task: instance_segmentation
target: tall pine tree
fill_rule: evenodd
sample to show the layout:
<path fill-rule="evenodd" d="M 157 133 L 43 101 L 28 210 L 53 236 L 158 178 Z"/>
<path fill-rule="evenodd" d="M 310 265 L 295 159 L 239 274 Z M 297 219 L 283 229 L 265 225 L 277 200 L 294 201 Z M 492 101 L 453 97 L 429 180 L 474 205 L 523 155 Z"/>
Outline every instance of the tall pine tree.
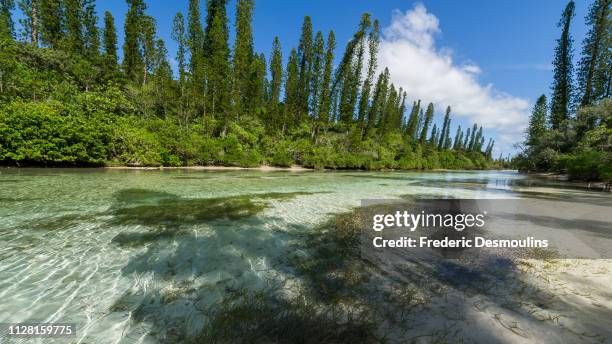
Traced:
<path fill-rule="evenodd" d="M 612 71 L 611 61 L 612 27 L 610 16 L 610 10 L 611 0 L 594 0 L 586 19 L 587 24 L 590 28 L 584 41 L 582 54 L 578 69 L 577 77 L 578 81 L 578 94 L 580 105 L 584 106 L 589 105 L 598 100 L 609 95 L 609 82 Z"/>
<path fill-rule="evenodd" d="M 188 47 L 188 38 L 185 27 L 185 20 L 182 13 L 178 12 L 175 16 L 173 22 L 172 38 L 177 44 L 176 60 L 178 65 L 178 69 L 179 97 L 178 102 L 179 118 L 183 121 L 183 125 L 186 126 L 189 120 L 187 108 L 188 106 L 186 97 L 187 87 L 187 62 L 186 58 Z"/>
<path fill-rule="evenodd" d="M 142 34 L 140 37 L 143 54 L 142 77 L 142 86 L 146 85 L 148 80 L 148 74 L 153 73 L 156 65 L 155 61 L 156 55 L 156 23 L 153 17 L 147 15 L 142 18 L 141 24 Z"/>
<path fill-rule="evenodd" d="M 83 22 L 84 30 L 83 34 L 84 46 L 84 52 L 86 56 L 92 60 L 99 56 L 100 52 L 100 38 L 98 26 L 97 27 L 98 17 L 95 8 L 95 0 L 84 0 L 84 7 Z"/>
<path fill-rule="evenodd" d="M 319 101 L 324 70 L 325 60 L 325 44 L 322 32 L 318 31 L 315 38 L 313 50 L 313 65 L 311 75 L 311 86 L 310 107 L 313 117 L 316 119 L 319 113 Z"/>
<path fill-rule="evenodd" d="M 322 78 L 320 96 L 318 101 L 319 107 L 318 120 L 322 122 L 326 122 L 330 120 L 332 102 L 331 95 L 331 83 L 334 55 L 335 47 L 336 49 L 335 35 L 334 31 L 330 31 L 328 35 L 325 57 L 325 65 Z"/>
<path fill-rule="evenodd" d="M 439 137 L 438 128 L 437 130 L 437 126 L 434 122 L 434 124 L 431 131 L 430 137 L 427 143 L 428 148 L 433 149 L 438 145 Z"/>
<path fill-rule="evenodd" d="M 421 99 L 417 100 L 419 101 L 413 103 L 412 109 L 408 119 L 406 130 L 406 134 L 410 142 L 411 141 L 415 141 L 417 138 L 418 123 L 419 117 Z"/>
<path fill-rule="evenodd" d="M 282 61 L 282 52 L 280 40 L 277 36 L 273 41 L 270 62 L 270 75 L 268 107 L 268 111 L 270 119 L 269 124 L 273 127 L 278 128 L 277 124 L 282 123 L 279 102 L 281 93 L 283 76 Z"/>
<path fill-rule="evenodd" d="M 213 14 L 213 18 L 207 20 L 210 24 L 206 31 L 207 33 L 206 40 L 209 51 L 208 61 L 207 65 L 208 71 L 207 75 L 210 107 L 213 116 L 223 119 L 222 136 L 226 134 L 230 121 L 231 112 L 230 103 L 230 77 L 231 69 L 229 59 L 230 53 L 228 43 L 229 36 L 228 29 L 228 23 L 226 7 L 226 0 L 211 0 L 208 5 L 211 9 L 211 2 L 215 5 L 209 15 Z"/>
<path fill-rule="evenodd" d="M 249 102 L 244 104 L 243 108 L 249 109 L 249 114 L 254 116 L 256 115 L 261 117 L 264 111 L 265 94 L 267 81 L 266 76 L 267 73 L 266 68 L 266 61 L 265 56 L 262 52 L 260 55 L 254 55 L 250 66 L 249 77 L 247 81 L 246 97 L 244 99 Z"/>
<path fill-rule="evenodd" d="M 423 125 L 421 131 L 419 142 L 423 145 L 426 143 L 426 139 L 429 128 L 429 125 L 432 123 L 434 114 L 434 108 L 433 103 L 429 103 L 429 104 L 425 113 L 425 116 L 423 121 Z"/>
<path fill-rule="evenodd" d="M 449 136 L 450 126 L 450 113 L 451 109 L 449 105 L 446 110 L 445 116 L 443 122 L 443 126 L 440 134 L 440 138 L 438 146 L 438 149 L 443 149 L 447 148 L 447 139 L 450 140 Z"/>
<path fill-rule="evenodd" d="M 110 11 L 105 11 L 104 19 L 103 42 L 104 54 L 106 63 L 109 71 L 113 71 L 116 70 L 117 64 L 117 37 L 114 19 Z"/>
<path fill-rule="evenodd" d="M 454 140 L 453 139 L 453 144 L 452 146 L 453 150 L 458 150 L 462 147 L 460 147 L 462 140 L 462 135 L 463 135 L 461 126 L 460 124 L 457 128 L 456 134 Z"/>
<path fill-rule="evenodd" d="M 64 0 L 65 11 L 66 43 L 66 49 L 71 52 L 77 54 L 81 54 L 84 52 L 83 23 L 84 12 L 82 0 Z"/>
<path fill-rule="evenodd" d="M 252 20 L 254 5 L 253 0 L 238 0 L 236 12 L 236 37 L 234 42 L 233 65 L 232 92 L 234 111 L 237 116 L 253 111 L 254 109 L 247 107 L 251 102 L 248 91 L 253 60 L 253 37 Z"/>
<path fill-rule="evenodd" d="M 39 46 L 40 30 L 40 0 L 19 0 L 18 6 L 22 11 L 25 17 L 19 20 L 22 27 L 25 39 L 29 39 L 30 43 L 37 48 Z"/>
<path fill-rule="evenodd" d="M 64 39 L 64 8 L 62 0 L 39 0 L 40 10 L 41 14 L 40 17 L 41 21 L 40 28 L 42 43 L 47 46 L 59 50 Z"/>
<path fill-rule="evenodd" d="M 469 148 L 469 143 L 471 135 L 471 129 L 472 128 L 468 127 L 466 134 L 464 138 L 464 140 L 462 144 L 462 149 L 464 150 L 468 150 Z"/>
<path fill-rule="evenodd" d="M 571 0 L 567 5 L 562 15 L 562 18 L 558 24 L 562 29 L 561 37 L 557 41 L 557 46 L 555 50 L 555 58 L 553 63 L 554 69 L 554 81 L 552 86 L 551 113 L 550 123 L 553 129 L 560 129 L 569 118 L 570 110 L 570 102 L 572 98 L 573 87 L 572 84 L 572 38 L 570 32 L 570 27 L 571 21 L 574 15 L 575 5 Z"/>
<path fill-rule="evenodd" d="M 14 0 L 0 0 L 0 38 L 14 38 L 15 34 L 14 27 L 14 23 L 12 19 L 11 12 L 15 7 L 15 3 Z"/>
<path fill-rule="evenodd" d="M 187 64 L 186 60 L 187 50 L 188 41 L 185 28 L 185 22 L 183 14 L 179 11 L 175 16 L 173 20 L 173 27 L 171 36 L 173 40 L 177 43 L 177 47 L 176 60 L 178 65 L 178 69 L 179 83 L 182 84 L 185 82 L 186 76 Z"/>
<path fill-rule="evenodd" d="M 295 114 L 297 110 L 299 93 L 298 85 L 299 75 L 299 60 L 296 48 L 291 50 L 286 69 L 287 74 L 285 84 L 285 88 L 284 115 L 282 127 L 283 132 L 295 123 Z"/>
<path fill-rule="evenodd" d="M 188 48 L 190 57 L 189 68 L 192 78 L 194 87 L 196 94 L 203 95 L 204 91 L 205 76 L 204 39 L 204 32 L 202 26 L 200 10 L 200 0 L 190 0 L 188 8 L 187 31 L 186 35 L 187 39 L 186 44 Z"/>
<path fill-rule="evenodd" d="M 362 133 L 362 137 L 364 133 L 365 121 L 370 103 L 370 95 L 375 71 L 377 67 L 377 58 L 380 42 L 380 29 L 378 20 L 374 20 L 373 27 L 368 36 L 368 65 L 366 75 L 364 80 L 360 97 L 358 112 L 358 120 L 361 128 Z"/>
<path fill-rule="evenodd" d="M 129 79 L 133 81 L 139 80 L 143 66 L 143 58 L 141 48 L 141 36 L 143 32 L 143 19 L 145 15 L 144 13 L 146 6 L 143 0 L 127 0 L 129 8 L 126 16 L 124 32 L 125 36 L 123 50 L 123 68 L 124 72 Z"/>
<path fill-rule="evenodd" d="M 477 124 L 474 124 L 471 130 L 471 134 L 468 146 L 468 151 L 473 151 L 475 148 L 477 138 L 477 134 L 476 133 L 478 128 Z"/>
<path fill-rule="evenodd" d="M 371 25 L 371 16 L 366 12 L 361 18 L 358 30 L 346 46 L 345 52 L 340 65 L 337 71 L 336 84 L 339 94 L 339 110 L 341 122 L 347 124 L 352 123 L 355 113 L 355 107 L 357 103 L 357 98 L 361 81 L 361 77 L 364 60 L 365 48 L 367 33 Z"/>
<path fill-rule="evenodd" d="M 298 89 L 296 113 L 295 114 L 297 120 L 300 121 L 303 115 L 308 114 L 309 110 L 310 87 L 310 83 L 312 75 L 312 67 L 314 55 L 313 47 L 313 30 L 311 18 L 306 15 L 303 22 L 301 35 L 297 52 L 299 63 Z"/>
<path fill-rule="evenodd" d="M 526 142 L 528 146 L 533 147 L 535 146 L 547 129 L 546 125 L 547 111 L 547 100 L 545 95 L 541 95 L 537 100 L 531 115 L 527 132 L 527 140 Z"/>
<path fill-rule="evenodd" d="M 367 34 L 371 27 L 371 17 L 369 13 L 362 14 L 358 32 L 355 38 L 356 42 L 356 46 L 354 60 L 354 64 L 352 67 L 352 74 L 349 80 L 347 80 L 350 90 L 349 97 L 347 100 L 346 109 L 347 119 L 350 112 L 350 119 L 354 118 L 355 109 L 360 91 L 362 74 L 363 70 L 364 62 L 366 58 L 365 53 L 367 42 Z"/>

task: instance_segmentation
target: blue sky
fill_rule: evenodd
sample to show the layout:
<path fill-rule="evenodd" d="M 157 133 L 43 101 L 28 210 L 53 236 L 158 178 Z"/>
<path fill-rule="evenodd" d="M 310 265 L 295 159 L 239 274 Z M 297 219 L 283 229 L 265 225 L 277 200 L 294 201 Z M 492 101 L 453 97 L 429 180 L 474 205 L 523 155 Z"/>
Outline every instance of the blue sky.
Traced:
<path fill-rule="evenodd" d="M 364 12 L 369 12 L 380 20 L 382 29 L 393 26 L 399 29 L 387 33 L 387 55 L 402 51 L 409 55 L 381 58 L 388 63 L 397 84 L 418 82 L 410 75 L 434 69 L 430 65 L 415 65 L 428 58 L 449 62 L 437 73 L 452 74 L 456 72 L 455 78 L 444 81 L 433 72 L 419 79 L 419 83 L 426 84 L 439 82 L 448 84 L 427 88 L 402 85 L 415 94 L 407 94 L 411 101 L 421 97 L 424 102 L 434 101 L 437 106 L 437 117 L 439 121 L 445 106 L 450 105 L 459 110 L 453 123 L 465 126 L 476 120 L 488 129 L 487 133 L 498 138 L 497 152 L 510 153 L 512 142 L 520 141 L 526 117 L 535 99 L 542 93 L 548 94 L 552 74 L 551 65 L 555 41 L 561 33 L 556 26 L 567 0 L 531 1 L 527 0 L 501 1 L 473 0 L 452 1 L 446 0 L 415 1 L 405 0 L 308 0 L 292 1 L 260 0 L 255 2 L 254 37 L 256 50 L 268 56 L 274 36 L 280 36 L 285 58 L 291 48 L 297 44 L 304 15 L 311 15 L 316 30 L 335 31 L 339 47 L 336 53 L 339 55 L 357 27 L 360 15 Z M 176 45 L 170 38 L 173 15 L 179 11 L 186 12 L 188 0 L 163 1 L 159 0 L 148 0 L 148 13 L 157 19 L 160 36 L 166 41 L 170 57 L 174 57 Z M 590 1 L 577 1 L 572 31 L 576 58 L 586 30 L 584 20 Z M 127 7 L 124 0 L 98 0 L 98 11 L 101 17 L 104 10 L 110 10 L 115 17 L 121 43 L 123 22 Z M 493 111 L 472 115 L 474 107 L 490 107 Z M 233 27 L 235 0 L 229 3 L 228 10 Z M 452 89 L 472 89 L 471 93 L 455 94 Z M 410 36 L 422 34 L 426 41 L 415 41 Z M 506 121 L 497 121 L 496 117 L 508 117 Z M 202 13 L 205 14 L 205 1 L 202 0 Z M 425 50 L 425 56 L 414 56 Z M 514 114 L 505 116 L 505 110 Z M 455 81 L 456 85 L 448 86 Z"/>

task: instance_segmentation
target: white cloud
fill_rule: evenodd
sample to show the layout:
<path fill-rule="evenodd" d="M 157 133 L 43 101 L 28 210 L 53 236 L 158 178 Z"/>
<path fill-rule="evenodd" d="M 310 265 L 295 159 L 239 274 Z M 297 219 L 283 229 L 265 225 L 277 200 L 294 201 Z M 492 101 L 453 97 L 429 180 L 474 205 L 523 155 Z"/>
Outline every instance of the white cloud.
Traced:
<path fill-rule="evenodd" d="M 497 134 L 496 151 L 508 152 L 512 150 L 512 144 L 521 140 L 528 116 L 529 101 L 496 90 L 491 84 L 483 85 L 476 79 L 481 70 L 475 63 L 458 64 L 454 61 L 450 50 L 437 47 L 435 39 L 441 32 L 438 19 L 421 4 L 416 4 L 414 8 L 405 12 L 395 11 L 390 25 L 384 29 L 379 54 L 379 68 L 389 67 L 392 81 L 406 90 L 410 98 L 419 99 L 426 103 L 433 102 L 439 114 L 449 104 L 455 118 L 460 117 L 471 123 L 475 122 L 490 130 L 494 129 Z"/>

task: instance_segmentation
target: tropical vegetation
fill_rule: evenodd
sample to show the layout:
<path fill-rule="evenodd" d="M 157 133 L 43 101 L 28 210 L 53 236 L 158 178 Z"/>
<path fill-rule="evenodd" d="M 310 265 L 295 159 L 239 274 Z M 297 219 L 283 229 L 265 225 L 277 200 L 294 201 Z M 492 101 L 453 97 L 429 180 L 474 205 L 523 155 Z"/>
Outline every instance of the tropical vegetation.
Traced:
<path fill-rule="evenodd" d="M 91 165 L 177 166 L 208 165 L 256 166 L 261 165 L 288 166 L 294 164 L 318 168 L 379 169 L 487 168 L 500 165 L 492 158 L 493 140 L 486 140 L 481 126 L 475 124 L 464 132 L 460 126 L 451 131 L 451 107 L 446 109 L 441 129 L 434 124 L 435 105 L 409 101 L 409 94 L 392 84 L 389 70 L 378 66 L 377 57 L 381 35 L 379 22 L 366 13 L 361 17 L 357 30 L 336 61 L 337 46 L 334 32 L 315 31 L 312 18 L 305 16 L 298 45 L 284 58 L 279 37 L 274 38 L 269 58 L 254 50 L 252 17 L 255 5 L 253 0 L 238 0 L 236 4 L 235 38 L 231 47 L 226 0 L 209 0 L 205 3 L 206 15 L 202 16 L 200 0 L 190 0 L 186 14 L 177 13 L 173 22 L 172 38 L 177 44 L 175 69 L 170 64 L 165 42 L 159 38 L 155 19 L 148 14 L 145 0 L 127 0 L 122 57 L 119 62 L 118 32 L 112 12 L 105 12 L 100 20 L 93 0 L 1 0 L 0 5 L 0 163 L 4 165 L 82 166 Z M 22 13 L 18 25 L 12 19 L 18 8 Z"/>
<path fill-rule="evenodd" d="M 544 94 L 539 97 L 533 109 L 521 154 L 514 161 L 521 170 L 567 173 L 571 178 L 585 180 L 612 180 L 612 101 L 611 97 L 612 67 L 612 13 L 610 0 L 596 0 L 591 4 L 586 20 L 589 29 L 582 45 L 582 52 L 576 69 L 573 64 L 573 41 L 570 30 L 575 8 L 574 2 L 570 1 L 563 12 L 559 26 L 562 31 L 555 50 L 554 67 L 554 77 L 550 102 Z"/>

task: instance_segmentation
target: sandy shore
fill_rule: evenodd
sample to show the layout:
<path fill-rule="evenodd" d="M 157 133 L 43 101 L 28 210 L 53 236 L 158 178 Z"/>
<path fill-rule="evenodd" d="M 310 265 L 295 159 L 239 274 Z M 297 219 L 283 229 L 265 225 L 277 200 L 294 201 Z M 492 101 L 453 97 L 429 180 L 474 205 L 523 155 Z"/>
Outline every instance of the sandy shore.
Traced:
<path fill-rule="evenodd" d="M 566 185 L 570 185 L 581 188 L 592 190 L 612 191 L 610 187 L 610 182 L 602 181 L 596 181 L 590 182 L 573 180 L 569 180 L 568 176 L 565 174 L 546 172 L 540 172 L 536 173 L 528 173 L 528 175 L 538 178 L 561 182 Z"/>
<path fill-rule="evenodd" d="M 313 169 L 303 167 L 298 165 L 294 165 L 290 167 L 277 167 L 271 166 L 264 165 L 257 167 L 245 167 L 223 166 L 196 166 L 174 167 L 166 167 L 162 166 L 154 167 L 125 166 L 107 166 L 102 168 L 107 169 L 117 169 L 140 170 L 202 170 L 221 171 L 244 170 L 271 171 L 283 171 L 298 172 L 313 171 Z"/>

